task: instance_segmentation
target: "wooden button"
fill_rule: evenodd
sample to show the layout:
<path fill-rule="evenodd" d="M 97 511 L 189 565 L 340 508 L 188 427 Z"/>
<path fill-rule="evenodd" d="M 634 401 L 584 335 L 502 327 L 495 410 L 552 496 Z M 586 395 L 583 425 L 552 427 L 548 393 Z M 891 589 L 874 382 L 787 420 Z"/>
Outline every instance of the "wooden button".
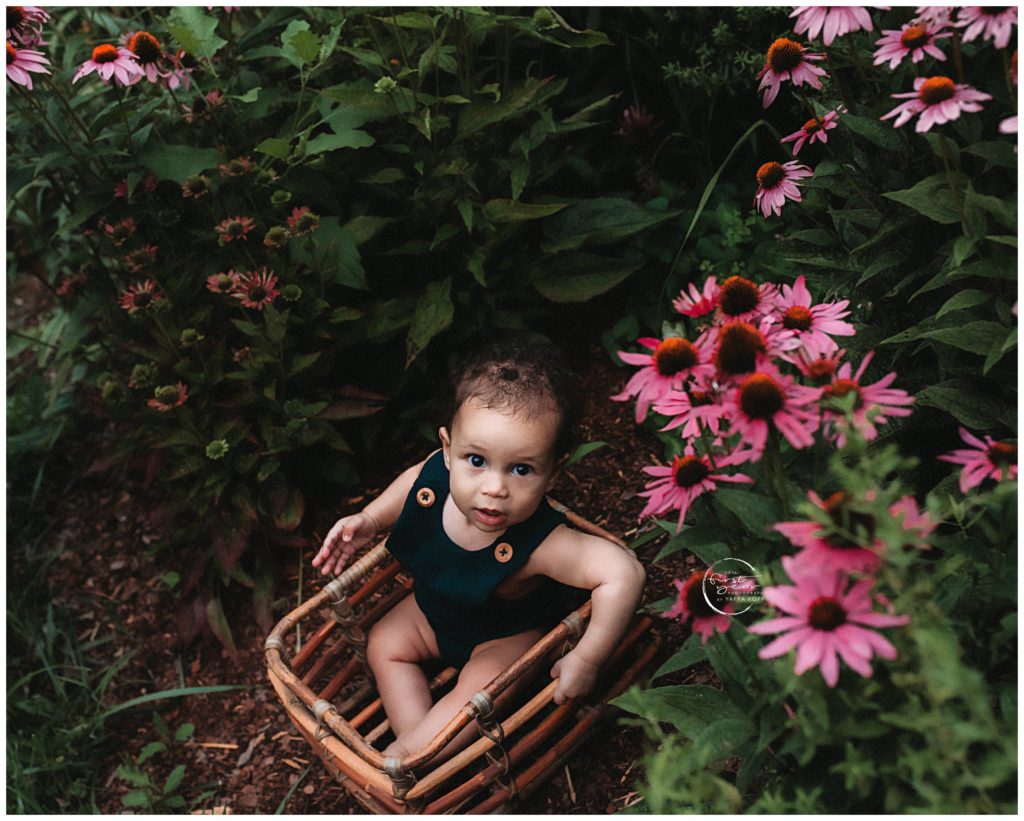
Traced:
<path fill-rule="evenodd" d="M 508 562 L 513 557 L 513 547 L 508 543 L 502 542 L 495 547 L 494 554 L 496 560 L 502 563 Z"/>
<path fill-rule="evenodd" d="M 425 487 L 416 492 L 416 499 L 419 504 L 424 507 L 430 507 L 435 502 L 435 495 L 432 489 Z"/>

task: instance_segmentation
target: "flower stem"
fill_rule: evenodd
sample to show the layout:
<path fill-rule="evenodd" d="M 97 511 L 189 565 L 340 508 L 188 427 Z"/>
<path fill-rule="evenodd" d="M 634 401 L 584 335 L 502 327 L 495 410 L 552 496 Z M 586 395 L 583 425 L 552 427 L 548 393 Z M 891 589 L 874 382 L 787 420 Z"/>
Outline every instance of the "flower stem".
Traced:
<path fill-rule="evenodd" d="M 41 105 L 29 94 L 21 89 L 18 84 L 12 84 L 7 87 L 15 89 L 15 93 L 25 98 L 31 107 L 36 109 L 42 122 L 47 126 L 52 134 L 68 152 L 78 165 L 101 182 L 104 178 L 88 165 L 86 161 L 75 152 L 59 130 L 52 124 Z M 31 121 L 31 116 L 25 119 Z"/>
<path fill-rule="evenodd" d="M 954 64 L 957 75 L 957 80 L 960 84 L 964 82 L 964 69 L 960 45 L 961 41 L 959 30 L 953 29 L 952 45 Z"/>
<path fill-rule="evenodd" d="M 824 47 L 826 58 L 831 70 L 831 76 L 834 78 L 847 111 L 854 114 L 856 113 L 855 107 L 851 105 L 844 85 L 840 77 L 836 66 L 828 47 Z"/>
<path fill-rule="evenodd" d="M 714 458 L 712 447 L 712 445 L 708 437 L 708 433 L 706 427 L 702 422 L 698 421 L 698 423 L 700 430 L 701 439 L 704 445 L 706 455 L 713 471 L 717 474 L 718 470 Z"/>
<path fill-rule="evenodd" d="M 952 168 L 953 163 L 952 156 L 948 142 L 944 133 L 940 129 L 938 134 L 945 173 L 959 216 L 964 235 L 969 237 L 970 235 L 966 222 L 962 196 Z"/>
<path fill-rule="evenodd" d="M 789 518 L 789 505 L 781 457 L 780 437 L 777 430 L 772 429 L 769 433 L 764 454 L 764 460 L 772 476 L 772 483 L 782 506 L 784 520 Z"/>

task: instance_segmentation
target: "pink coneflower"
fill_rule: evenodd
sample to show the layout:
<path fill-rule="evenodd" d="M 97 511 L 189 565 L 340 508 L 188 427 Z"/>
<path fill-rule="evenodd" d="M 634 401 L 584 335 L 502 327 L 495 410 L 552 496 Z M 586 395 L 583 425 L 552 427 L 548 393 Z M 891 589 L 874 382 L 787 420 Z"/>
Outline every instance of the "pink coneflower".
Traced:
<path fill-rule="evenodd" d="M 1018 115 L 1013 115 L 1013 116 L 1006 118 L 999 123 L 998 131 L 1003 134 L 1014 134 L 1018 133 Z"/>
<path fill-rule="evenodd" d="M 940 28 L 952 24 L 951 15 L 956 7 L 946 6 L 929 6 L 927 7 L 917 7 L 915 11 L 916 16 L 911 21 L 912 24 L 926 24 L 933 27 Z"/>
<path fill-rule="evenodd" d="M 104 231 L 116 247 L 120 248 L 135 233 L 136 229 L 135 223 L 133 219 L 129 217 L 122 220 L 116 224 L 103 224 Z"/>
<path fill-rule="evenodd" d="M 92 51 L 91 57 L 82 64 L 75 73 L 72 79 L 73 84 L 83 77 L 95 71 L 106 84 L 113 77 L 120 85 L 129 86 L 139 82 L 144 75 L 143 69 L 139 65 L 134 54 L 123 47 L 118 47 L 108 44 L 102 44 L 95 47 Z"/>
<path fill-rule="evenodd" d="M 643 472 L 658 478 L 645 486 L 645 490 L 637 494 L 649 499 L 640 516 L 661 515 L 670 510 L 679 511 L 677 530 L 681 528 L 689 507 L 694 500 L 705 493 L 715 491 L 718 482 L 732 482 L 751 483 L 753 479 L 741 473 L 729 475 L 720 472 L 721 468 L 736 465 L 749 459 L 750 453 L 738 449 L 732 453 L 715 456 L 715 468 L 707 455 L 696 455 L 692 445 L 687 445 L 683 455 L 674 458 L 671 466 L 644 467 Z"/>
<path fill-rule="evenodd" d="M 638 424 L 645 419 L 648 408 L 652 403 L 666 398 L 671 390 L 679 388 L 691 377 L 698 379 L 712 375 L 715 369 L 708 363 L 704 343 L 705 339 L 702 335 L 694 343 L 682 337 L 671 337 L 661 340 L 654 338 L 639 338 L 637 343 L 649 349 L 653 353 L 618 352 L 620 359 L 627 364 L 643 366 L 630 379 L 622 392 L 611 397 L 612 401 L 628 401 L 635 396 L 637 401 L 635 417 Z"/>
<path fill-rule="evenodd" d="M 128 180 L 125 178 L 115 184 L 112 195 L 116 198 L 122 198 L 131 199 L 130 193 L 128 189 Z M 157 186 L 157 180 L 150 174 L 145 175 L 140 183 L 147 193 L 153 192 Z"/>
<path fill-rule="evenodd" d="M 896 372 L 891 372 L 877 382 L 870 385 L 860 385 L 860 379 L 875 354 L 869 350 L 855 373 L 851 377 L 851 366 L 849 362 L 841 365 L 831 383 L 824 388 L 823 399 L 832 399 L 854 394 L 853 425 L 865 439 L 872 440 L 877 436 L 876 426 L 887 423 L 889 417 L 908 416 L 912 412 L 908 406 L 914 402 L 914 398 L 902 390 L 889 387 L 896 378 Z M 844 417 L 840 414 L 826 409 L 824 414 L 826 422 L 831 422 L 830 427 L 835 428 L 834 438 L 839 448 L 845 446 L 845 436 L 841 428 L 833 424 Z"/>
<path fill-rule="evenodd" d="M 980 485 L 983 480 L 990 478 L 998 481 L 1016 479 L 1018 474 L 1017 455 L 1017 445 L 1009 442 L 997 441 L 986 434 L 982 441 L 963 427 L 959 427 L 961 439 L 970 447 L 956 450 L 938 457 L 940 460 L 963 465 L 959 481 L 959 486 L 962 493 Z"/>
<path fill-rule="evenodd" d="M 689 283 L 672 302 L 673 308 L 680 314 L 696 318 L 711 312 L 717 307 L 718 299 L 718 288 L 715 276 L 710 276 L 705 281 L 703 288 L 700 292 L 694 283 Z"/>
<path fill-rule="evenodd" d="M 816 384 L 824 384 L 831 381 L 839 366 L 846 349 L 836 349 L 830 339 L 827 346 L 822 344 L 812 337 L 804 340 L 801 346 L 788 357 L 803 375 L 809 378 Z"/>
<path fill-rule="evenodd" d="M 827 143 L 827 131 L 837 127 L 838 110 L 833 110 L 821 117 L 815 117 L 807 120 L 799 130 L 781 139 L 781 143 L 796 141 L 792 149 L 795 158 L 805 142 L 813 143 L 818 142 Z"/>
<path fill-rule="evenodd" d="M 183 404 L 188 399 L 188 394 L 186 386 L 183 383 L 179 382 L 174 385 L 168 385 L 157 387 L 154 391 L 154 397 L 146 402 L 148 406 L 162 412 L 168 411 Z"/>
<path fill-rule="evenodd" d="M 198 199 L 209 193 L 210 189 L 210 178 L 201 174 L 187 177 L 182 184 L 182 194 L 183 198 L 189 198 Z"/>
<path fill-rule="evenodd" d="M 663 618 L 677 618 L 683 624 L 692 617 L 692 631 L 702 636 L 702 645 L 706 643 L 715 632 L 724 633 L 728 630 L 732 622 L 730 617 L 712 608 L 705 597 L 704 571 L 695 571 L 684 581 L 677 579 L 672 581 L 678 592 L 676 601 L 670 609 L 661 614 Z M 713 586 L 708 585 L 708 597 L 718 595 Z M 727 603 L 718 609 L 728 612 L 732 609 L 732 605 Z"/>
<path fill-rule="evenodd" d="M 211 275 L 207 278 L 207 288 L 212 292 L 225 295 L 232 295 L 235 291 L 242 277 L 232 269 L 224 273 L 219 273 Z"/>
<path fill-rule="evenodd" d="M 235 291 L 232 295 L 241 301 L 244 307 L 262 310 L 266 305 L 270 305 L 281 292 L 275 288 L 278 278 L 265 268 L 258 272 L 254 271 L 241 275 Z"/>
<path fill-rule="evenodd" d="M 191 106 L 182 105 L 183 119 L 191 125 L 198 121 L 211 119 L 215 111 L 226 104 L 226 100 L 219 90 L 213 90 L 202 96 L 196 97 Z M 247 158 L 240 158 L 225 164 L 220 164 L 218 168 L 222 176 L 240 176 L 252 169 L 252 165 Z"/>
<path fill-rule="evenodd" d="M 641 144 L 652 138 L 660 127 L 661 123 L 655 121 L 654 116 L 649 113 L 643 105 L 627 107 L 623 112 L 620 127 L 613 133 L 627 144 Z"/>
<path fill-rule="evenodd" d="M 150 278 L 142 282 L 133 283 L 122 293 L 118 304 L 130 314 L 146 310 L 165 297 L 159 290 L 157 283 Z"/>
<path fill-rule="evenodd" d="M 774 528 L 802 550 L 801 557 L 818 572 L 828 574 L 854 572 L 873 572 L 880 564 L 879 554 L 885 545 L 875 537 L 876 523 L 872 514 L 857 510 L 847 495 L 841 491 L 832 494 L 823 500 L 812 489 L 807 496 L 813 504 L 828 514 L 832 525 L 824 525 L 816 520 L 781 522 L 775 523 Z"/>
<path fill-rule="evenodd" d="M 758 658 L 768 659 L 783 655 L 792 648 L 797 647 L 795 672 L 798 676 L 818 665 L 823 678 L 830 688 L 837 684 L 839 677 L 839 659 L 864 678 L 872 676 L 871 659 L 875 655 L 891 660 L 897 657 L 895 646 L 871 628 L 902 626 L 909 622 L 909 616 L 878 613 L 874 610 L 871 591 L 875 579 L 862 579 L 846 590 L 848 579 L 840 574 L 818 574 L 799 569 L 794 557 L 783 556 L 782 566 L 795 582 L 794 586 L 784 585 L 765 588 L 763 595 L 766 601 L 787 615 L 751 625 L 747 630 L 758 635 L 783 633 L 759 651 Z"/>
<path fill-rule="evenodd" d="M 814 39 L 822 32 L 824 45 L 831 45 L 835 38 L 860 30 L 873 31 L 873 23 L 866 7 L 853 6 L 847 7 L 819 6 L 802 6 L 795 9 L 789 16 L 798 18 L 794 26 L 794 33 L 798 35 L 806 33 L 808 39 Z"/>
<path fill-rule="evenodd" d="M 712 436 L 717 436 L 723 419 L 727 419 L 727 410 L 723 403 L 721 394 L 711 383 L 699 387 L 695 384 L 690 384 L 683 390 L 673 390 L 668 393 L 667 397 L 654 405 L 654 410 L 658 413 L 672 418 L 661 430 L 667 431 L 681 426 L 681 435 L 685 440 L 701 436 L 702 427 L 707 429 Z"/>
<path fill-rule="evenodd" d="M 247 241 L 247 235 L 255 226 L 253 219 L 247 216 L 237 216 L 227 218 L 217 225 L 214 229 L 219 236 L 219 244 L 225 245 L 235 241 Z"/>
<path fill-rule="evenodd" d="M 286 221 L 287 225 L 293 236 L 301 236 L 310 233 L 315 230 L 319 225 L 320 218 L 307 207 L 303 206 L 301 207 L 295 207 Z"/>
<path fill-rule="evenodd" d="M 218 170 L 223 177 L 234 177 L 243 176 L 254 171 L 256 167 L 247 156 L 242 156 L 218 165 Z"/>
<path fill-rule="evenodd" d="M 41 52 L 25 48 L 17 48 L 8 41 L 6 45 L 7 53 L 7 80 L 23 86 L 29 90 L 33 89 L 31 76 L 31 72 L 47 74 L 51 73 L 47 67 L 50 63 L 47 57 Z"/>
<path fill-rule="evenodd" d="M 888 61 L 890 70 L 895 69 L 904 58 L 910 55 L 913 63 L 919 62 L 927 54 L 942 62 L 946 60 L 945 54 L 934 44 L 937 39 L 953 36 L 951 32 L 941 31 L 939 27 L 931 27 L 926 24 L 908 24 L 903 25 L 900 30 L 883 30 L 883 35 L 875 44 L 879 47 L 874 53 L 874 65 L 880 65 Z"/>
<path fill-rule="evenodd" d="M 723 321 L 739 321 L 756 322 L 773 311 L 778 295 L 778 287 L 773 283 L 763 283 L 759 285 L 744 277 L 738 276 L 731 276 L 724 281 L 718 289 L 717 306 Z"/>
<path fill-rule="evenodd" d="M 783 163 L 772 161 L 762 164 L 756 173 L 758 188 L 754 198 L 754 205 L 758 208 L 766 219 L 773 211 L 776 216 L 781 215 L 781 210 L 787 198 L 800 203 L 802 197 L 797 185 L 799 180 L 812 175 L 811 169 L 794 161 Z"/>
<path fill-rule="evenodd" d="M 897 521 L 902 520 L 902 526 L 904 530 L 904 547 L 910 547 L 918 549 L 928 549 L 932 546 L 928 543 L 928 538 L 938 525 L 926 512 L 919 511 L 917 503 L 913 496 L 908 495 L 903 497 L 889 507 L 889 514 Z"/>
<path fill-rule="evenodd" d="M 748 373 L 756 369 L 761 360 L 782 355 L 788 350 L 799 346 L 799 341 L 793 338 L 793 332 L 774 324 L 774 318 L 767 315 L 760 318 L 758 326 L 743 320 L 728 321 L 709 330 L 706 344 L 714 350 L 712 358 L 718 378 L 722 381 Z"/>
<path fill-rule="evenodd" d="M 167 73 L 158 66 L 164 56 L 160 42 L 151 34 L 145 31 L 139 31 L 131 35 L 127 42 L 127 49 L 135 56 L 147 79 L 151 82 L 156 82 L 164 77 Z"/>
<path fill-rule="evenodd" d="M 768 363 L 763 361 L 759 370 L 745 377 L 725 400 L 729 410 L 732 433 L 740 433 L 740 445 L 747 445 L 758 459 L 763 452 L 770 427 L 778 430 L 794 448 L 801 449 L 814 443 L 813 435 L 818 426 L 818 403 L 822 389 L 800 385 Z"/>
<path fill-rule="evenodd" d="M 789 80 L 796 86 L 807 84 L 816 89 L 821 89 L 821 77 L 826 75 L 825 70 L 811 63 L 825 59 L 823 54 L 808 54 L 804 47 L 792 40 L 785 38 L 778 38 L 772 43 L 767 52 L 765 65 L 756 77 L 761 80 L 758 91 L 766 89 L 762 103 L 765 109 L 774 101 L 784 80 Z"/>
<path fill-rule="evenodd" d="M 70 276 L 63 277 L 55 292 L 58 297 L 68 297 L 72 296 L 79 291 L 82 286 L 88 281 L 88 276 L 84 273 L 80 272 Z"/>
<path fill-rule="evenodd" d="M 992 6 L 990 7 L 960 7 L 955 26 L 965 28 L 962 38 L 964 43 L 970 42 L 980 36 L 987 40 L 993 40 L 996 47 L 1001 49 L 1008 47 L 1017 19 L 1017 10 L 1015 6 L 1006 7 Z"/>
<path fill-rule="evenodd" d="M 42 7 L 30 6 L 6 6 L 6 39 L 18 42 L 23 46 L 30 47 L 36 45 L 42 45 L 42 24 L 49 20 L 50 16 Z"/>
<path fill-rule="evenodd" d="M 128 253 L 124 258 L 124 262 L 127 268 L 134 273 L 138 273 L 155 263 L 157 256 L 158 246 L 147 244 Z"/>
<path fill-rule="evenodd" d="M 900 127 L 916 115 L 921 114 L 915 129 L 919 133 L 927 132 L 934 124 L 942 124 L 959 118 L 961 112 L 977 112 L 982 110 L 981 101 L 992 100 L 991 96 L 977 90 L 966 84 L 956 84 L 950 78 L 943 76 L 935 76 L 930 78 L 919 77 L 914 80 L 914 91 L 890 95 L 894 98 L 911 98 L 880 118 L 885 120 L 898 115 L 893 127 Z"/>
<path fill-rule="evenodd" d="M 795 336 L 803 345 L 813 339 L 817 351 L 829 352 L 839 347 L 831 338 L 832 335 L 851 336 L 855 334 L 855 328 L 849 323 L 841 320 L 851 312 L 847 308 L 849 301 L 845 299 L 835 303 L 823 303 L 812 306 L 812 297 L 805 284 L 806 276 L 800 275 L 791 287 L 785 284 L 781 285 L 781 293 L 776 301 L 776 310 L 780 313 L 781 326 L 794 332 Z"/>
<path fill-rule="evenodd" d="M 195 58 L 184 49 L 179 49 L 175 53 L 166 55 L 172 66 L 166 73 L 163 80 L 165 86 L 172 90 L 182 87 L 185 91 L 189 90 L 191 82 L 191 74 L 197 64 Z"/>

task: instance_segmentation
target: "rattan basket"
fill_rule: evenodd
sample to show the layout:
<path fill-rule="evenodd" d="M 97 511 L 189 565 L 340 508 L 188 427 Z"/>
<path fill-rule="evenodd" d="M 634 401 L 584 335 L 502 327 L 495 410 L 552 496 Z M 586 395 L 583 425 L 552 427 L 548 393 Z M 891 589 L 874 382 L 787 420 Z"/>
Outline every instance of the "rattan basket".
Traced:
<path fill-rule="evenodd" d="M 541 784 L 587 736 L 610 708 L 606 702 L 640 679 L 658 647 L 659 639 L 648 616 L 636 619 L 603 669 L 598 685 L 588 698 L 555 705 L 552 699 L 556 684 L 548 675 L 551 664 L 581 636 L 591 613 L 589 600 L 572 613 L 483 689 L 426 746 L 404 758 L 386 757 L 379 751 L 390 739 L 390 729 L 366 662 L 365 649 L 369 628 L 411 591 L 412 583 L 387 550 L 385 539 L 275 626 L 265 644 L 269 677 L 293 724 L 309 742 L 331 773 L 369 812 L 382 813 L 500 812 Z M 476 722 L 481 738 L 441 764 L 433 761 L 442 748 L 471 722 Z M 627 549 L 621 540 L 552 501 L 576 528 L 608 539 Z M 314 632 L 297 653 L 286 659 L 289 638 L 299 624 Z M 450 667 L 439 672 L 430 682 L 436 698 L 458 674 Z"/>

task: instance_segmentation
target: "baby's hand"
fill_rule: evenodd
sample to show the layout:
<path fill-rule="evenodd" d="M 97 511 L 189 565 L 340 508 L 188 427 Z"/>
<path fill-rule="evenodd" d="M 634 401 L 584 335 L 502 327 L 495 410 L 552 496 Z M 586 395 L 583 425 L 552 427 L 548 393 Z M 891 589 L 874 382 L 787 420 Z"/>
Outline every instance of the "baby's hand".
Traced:
<path fill-rule="evenodd" d="M 555 704 L 559 705 L 570 699 L 585 695 L 592 690 L 596 682 L 599 666 L 595 665 L 579 656 L 575 651 L 571 651 L 556 662 L 551 670 L 551 677 L 559 679 L 553 698 Z"/>
<path fill-rule="evenodd" d="M 321 571 L 323 575 L 339 573 L 352 555 L 376 536 L 378 532 L 377 523 L 372 516 L 363 511 L 340 519 L 336 522 L 324 540 L 321 548 L 312 561 L 313 567 L 319 567 L 322 563 Z"/>

